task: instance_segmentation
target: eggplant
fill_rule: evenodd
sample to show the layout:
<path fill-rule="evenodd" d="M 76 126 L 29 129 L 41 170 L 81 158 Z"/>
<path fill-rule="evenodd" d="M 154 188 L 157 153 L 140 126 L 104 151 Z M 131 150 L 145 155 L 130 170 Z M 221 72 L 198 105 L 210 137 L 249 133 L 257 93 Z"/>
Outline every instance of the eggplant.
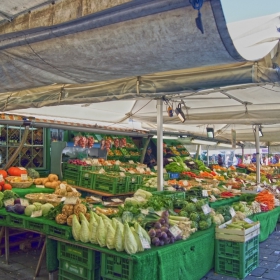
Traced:
<path fill-rule="evenodd" d="M 14 208 L 14 213 L 19 214 L 23 214 L 25 210 L 25 206 L 23 206 L 20 204 L 16 204 L 12 207 Z"/>
<path fill-rule="evenodd" d="M 20 198 L 16 198 L 15 200 L 14 198 L 14 204 L 21 204 Z"/>

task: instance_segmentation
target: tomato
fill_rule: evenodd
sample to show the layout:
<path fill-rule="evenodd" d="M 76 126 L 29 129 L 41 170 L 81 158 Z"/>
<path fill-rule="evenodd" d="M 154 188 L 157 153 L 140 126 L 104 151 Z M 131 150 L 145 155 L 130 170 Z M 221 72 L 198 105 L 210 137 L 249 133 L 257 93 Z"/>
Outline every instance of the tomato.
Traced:
<path fill-rule="evenodd" d="M 1 181 L 0 182 L 0 186 L 3 187 L 5 183 L 5 181 L 3 180 Z"/>
<path fill-rule="evenodd" d="M 4 179 L 5 178 L 6 178 L 8 174 L 7 173 L 5 170 L 1 169 L 0 170 L 0 175 L 2 175 Z"/>
<path fill-rule="evenodd" d="M 12 185 L 7 183 L 5 185 L 4 183 L 3 190 L 11 190 L 12 189 Z"/>

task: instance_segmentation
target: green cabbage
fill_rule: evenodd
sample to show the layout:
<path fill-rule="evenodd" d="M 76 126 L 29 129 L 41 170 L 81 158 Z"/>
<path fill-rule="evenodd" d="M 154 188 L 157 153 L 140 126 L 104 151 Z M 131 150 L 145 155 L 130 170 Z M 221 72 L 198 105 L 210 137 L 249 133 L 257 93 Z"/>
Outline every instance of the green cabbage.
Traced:
<path fill-rule="evenodd" d="M 152 195 L 153 194 L 149 192 L 142 189 L 138 189 L 134 194 L 134 197 L 139 196 L 144 197 L 142 198 L 147 199 L 151 197 Z"/>
<path fill-rule="evenodd" d="M 89 227 L 89 223 L 85 216 L 81 211 L 79 214 L 79 217 L 81 222 L 84 221 L 85 221 L 85 222 L 87 226 L 88 227 Z"/>
<path fill-rule="evenodd" d="M 79 241 L 80 240 L 81 224 L 80 224 L 76 215 L 73 215 L 72 224 L 72 233 L 75 240 L 75 241 Z"/>
<path fill-rule="evenodd" d="M 134 236 L 137 246 L 137 252 L 144 251 L 144 249 L 138 234 L 137 233 L 133 227 L 130 227 L 131 230 Z"/>
<path fill-rule="evenodd" d="M 106 230 L 104 222 L 102 218 L 100 218 L 99 221 L 97 229 L 97 239 L 98 243 L 100 246 L 101 247 L 105 247 L 106 245 L 106 238 L 107 230 Z"/>
<path fill-rule="evenodd" d="M 90 243 L 94 244 L 98 244 L 97 236 L 97 232 L 98 224 L 96 221 L 97 220 L 90 222 L 89 229 L 89 239 Z"/>
<path fill-rule="evenodd" d="M 124 251 L 124 228 L 123 223 L 122 225 L 119 221 L 117 224 L 117 226 L 114 240 L 116 252 L 117 251 L 119 252 Z"/>
<path fill-rule="evenodd" d="M 126 224 L 125 222 L 124 227 L 124 247 L 125 251 L 129 254 L 135 254 L 137 251 L 137 247 L 138 249 L 137 243 L 133 234 L 127 222 Z"/>
<path fill-rule="evenodd" d="M 54 208 L 54 206 L 52 204 L 48 203 L 44 204 L 41 206 L 42 211 L 42 215 L 45 216 L 47 216 L 48 212 L 49 214 L 50 209 Z"/>
<path fill-rule="evenodd" d="M 90 223 L 95 221 L 96 223 L 97 221 L 93 211 L 90 211 Z"/>
<path fill-rule="evenodd" d="M 115 248 L 115 244 L 114 240 L 116 231 L 115 230 L 111 224 L 108 224 L 107 229 L 106 241 L 106 245 L 108 248 L 109 249 L 113 249 Z"/>
<path fill-rule="evenodd" d="M 128 222 L 126 223 L 131 222 L 132 222 L 133 218 L 133 214 L 132 213 L 128 211 L 124 211 L 122 215 L 122 219 L 123 223 Z"/>
<path fill-rule="evenodd" d="M 24 213 L 26 216 L 31 216 L 33 211 L 35 211 L 36 207 L 35 205 L 29 205 L 27 206 L 26 207 Z"/>
<path fill-rule="evenodd" d="M 88 221 L 87 221 L 83 219 L 81 222 L 80 237 L 80 241 L 84 243 L 88 243 L 89 241 L 89 230 Z"/>

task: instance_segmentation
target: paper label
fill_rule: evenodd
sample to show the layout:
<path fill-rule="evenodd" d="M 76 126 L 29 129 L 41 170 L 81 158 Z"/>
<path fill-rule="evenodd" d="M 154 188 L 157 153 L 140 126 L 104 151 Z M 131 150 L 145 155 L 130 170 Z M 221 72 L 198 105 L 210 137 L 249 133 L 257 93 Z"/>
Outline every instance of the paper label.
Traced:
<path fill-rule="evenodd" d="M 66 190 L 66 185 L 62 183 L 60 185 L 60 189 Z"/>
<path fill-rule="evenodd" d="M 85 162 L 89 165 L 91 165 L 91 161 L 87 160 Z"/>
<path fill-rule="evenodd" d="M 77 192 L 76 188 L 71 187 L 71 188 L 73 192 Z"/>
<path fill-rule="evenodd" d="M 20 204 L 23 206 L 28 206 L 29 205 L 29 201 L 27 199 L 21 198 L 20 199 Z"/>
<path fill-rule="evenodd" d="M 9 205 L 14 205 L 14 198 L 9 198 L 11 199 L 4 200 L 4 203 L 5 207 Z"/>
<path fill-rule="evenodd" d="M 120 171 L 125 172 L 126 170 L 124 168 L 120 167 Z"/>
<path fill-rule="evenodd" d="M 66 197 L 65 202 L 64 200 L 64 204 L 76 204 L 78 197 Z"/>
<path fill-rule="evenodd" d="M 123 201 L 121 199 L 115 198 L 110 200 L 113 200 L 111 201 L 118 203 L 122 203 Z"/>
<path fill-rule="evenodd" d="M 134 178 L 131 178 L 131 182 L 134 183 L 135 183 L 136 179 L 137 178 L 132 177 Z"/>
<path fill-rule="evenodd" d="M 148 215 L 149 211 L 148 209 L 141 209 L 141 213 L 145 215 Z"/>
<path fill-rule="evenodd" d="M 204 212 L 205 215 L 209 214 L 211 211 L 211 209 L 208 204 L 206 204 L 201 207 L 203 212 Z"/>
<path fill-rule="evenodd" d="M 197 198 L 191 198 L 191 199 L 195 204 L 197 202 Z"/>
<path fill-rule="evenodd" d="M 132 170 L 127 171 L 131 174 L 135 174 L 136 173 Z"/>
<path fill-rule="evenodd" d="M 102 167 L 99 171 L 100 175 L 101 174 L 105 173 L 105 171 Z"/>
<path fill-rule="evenodd" d="M 91 199 L 95 201 L 101 201 L 101 199 L 99 198 L 93 197 L 95 196 L 90 196 Z"/>
<path fill-rule="evenodd" d="M 0 176 L 0 181 L 4 181 L 3 175 L 1 173 Z"/>
<path fill-rule="evenodd" d="M 17 167 L 21 170 L 27 170 L 23 167 Z"/>
<path fill-rule="evenodd" d="M 208 197 L 208 191 L 206 190 L 202 190 L 202 196 L 207 197 Z"/>
<path fill-rule="evenodd" d="M 154 166 L 154 168 L 157 172 L 157 166 Z M 164 168 L 163 170 L 165 170 Z M 166 171 L 165 172 L 166 174 Z"/>
<path fill-rule="evenodd" d="M 131 164 L 134 164 L 134 161 L 132 160 L 127 161 Z"/>
<path fill-rule="evenodd" d="M 245 218 L 244 221 L 247 221 L 245 222 L 252 224 L 250 223 L 255 223 L 253 221 L 248 218 Z"/>
<path fill-rule="evenodd" d="M 170 226 L 169 230 L 173 235 L 175 238 L 182 233 L 181 229 L 177 226 L 175 225 L 171 227 Z"/>
<path fill-rule="evenodd" d="M 148 167 L 147 166 L 146 171 L 150 172 L 152 170 Z M 143 170 L 144 170 L 144 169 L 143 168 Z"/>
<path fill-rule="evenodd" d="M 107 202 L 103 201 L 103 205 L 105 205 L 105 206 L 110 204 L 110 202 Z"/>
<path fill-rule="evenodd" d="M 192 161 L 190 161 L 189 164 L 196 164 Z"/>
<path fill-rule="evenodd" d="M 229 191 L 230 190 L 232 189 L 232 188 L 231 184 L 230 186 L 227 187 Z"/>
<path fill-rule="evenodd" d="M 27 174 L 21 174 L 21 180 L 23 181 L 27 181 L 28 179 L 28 178 Z"/>
<path fill-rule="evenodd" d="M 143 236 L 141 232 L 139 234 L 139 238 L 144 249 L 150 249 L 151 247 L 149 241 Z"/>
<path fill-rule="evenodd" d="M 161 216 L 163 212 L 164 211 L 155 211 L 155 213 L 159 216 Z"/>
<path fill-rule="evenodd" d="M 231 207 L 229 211 L 232 217 L 234 217 L 236 214 L 235 210 Z"/>
<path fill-rule="evenodd" d="M 124 172 L 121 172 L 119 173 L 121 177 L 125 177 L 126 176 Z"/>
<path fill-rule="evenodd" d="M 41 217 L 42 215 L 42 210 L 41 209 L 39 210 L 33 211 L 31 215 L 31 217 Z"/>
<path fill-rule="evenodd" d="M 36 188 L 45 188 L 45 186 L 43 185 L 36 185 Z"/>
<path fill-rule="evenodd" d="M 214 195 L 210 195 L 211 199 L 213 202 L 217 200 L 215 196 Z"/>

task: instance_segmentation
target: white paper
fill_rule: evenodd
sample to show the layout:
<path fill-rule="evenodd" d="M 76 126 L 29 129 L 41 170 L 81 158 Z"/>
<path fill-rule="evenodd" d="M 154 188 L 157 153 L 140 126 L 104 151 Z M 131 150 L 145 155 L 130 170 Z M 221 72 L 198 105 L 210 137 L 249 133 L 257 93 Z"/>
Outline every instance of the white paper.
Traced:
<path fill-rule="evenodd" d="M 65 202 L 64 200 L 64 204 L 76 204 L 78 197 L 66 197 Z"/>
<path fill-rule="evenodd" d="M 207 197 L 208 197 L 208 191 L 206 190 L 202 190 L 202 196 Z"/>
<path fill-rule="evenodd" d="M 124 172 L 121 172 L 119 173 L 121 177 L 125 177 L 126 176 Z"/>
<path fill-rule="evenodd" d="M 175 225 L 171 227 L 170 226 L 169 230 L 173 235 L 175 238 L 182 233 L 181 229 L 176 225 Z"/>
<path fill-rule="evenodd" d="M 148 209 L 141 209 L 141 213 L 145 215 L 148 215 L 149 211 Z"/>
<path fill-rule="evenodd" d="M 23 206 L 28 206 L 29 205 L 29 201 L 27 199 L 21 198 L 20 199 L 20 204 Z"/>
<path fill-rule="evenodd" d="M 131 164 L 134 164 L 134 161 L 132 160 L 127 161 Z"/>
<path fill-rule="evenodd" d="M 217 200 L 215 196 L 214 195 L 210 195 L 211 199 L 213 202 Z"/>
<path fill-rule="evenodd" d="M 163 212 L 164 211 L 155 211 L 155 213 L 159 216 L 161 216 Z"/>
<path fill-rule="evenodd" d="M 197 202 L 197 198 L 193 198 L 191 199 L 195 204 Z"/>
<path fill-rule="evenodd" d="M 235 210 L 231 207 L 229 211 L 232 217 L 234 217 L 236 214 Z"/>
<path fill-rule="evenodd" d="M 43 185 L 36 185 L 36 188 L 45 188 L 45 186 Z"/>
<path fill-rule="evenodd" d="M 144 249 L 150 249 L 151 247 L 149 241 L 143 236 L 141 232 L 139 234 L 139 238 Z"/>
<path fill-rule="evenodd" d="M 42 215 L 42 210 L 41 209 L 39 210 L 33 211 L 31 215 L 31 217 L 41 217 Z"/>
<path fill-rule="evenodd" d="M 203 212 L 204 212 L 205 215 L 209 214 L 211 211 L 211 209 L 208 204 L 204 204 L 206 205 L 202 205 L 202 207 L 201 207 Z"/>
<path fill-rule="evenodd" d="M 4 200 L 4 205 L 6 206 L 10 205 L 14 205 L 14 198 L 9 198 L 11 199 Z"/>
<path fill-rule="evenodd" d="M 90 196 L 90 197 L 92 200 L 100 202 L 102 200 L 99 198 L 97 198 L 93 196 Z"/>
<path fill-rule="evenodd" d="M 27 174 L 21 174 L 21 180 L 23 181 L 27 181 L 28 179 L 28 178 Z"/>
<path fill-rule="evenodd" d="M 118 203 L 122 203 L 123 201 L 122 200 L 117 198 L 110 199 L 113 200 L 111 201 Z"/>

